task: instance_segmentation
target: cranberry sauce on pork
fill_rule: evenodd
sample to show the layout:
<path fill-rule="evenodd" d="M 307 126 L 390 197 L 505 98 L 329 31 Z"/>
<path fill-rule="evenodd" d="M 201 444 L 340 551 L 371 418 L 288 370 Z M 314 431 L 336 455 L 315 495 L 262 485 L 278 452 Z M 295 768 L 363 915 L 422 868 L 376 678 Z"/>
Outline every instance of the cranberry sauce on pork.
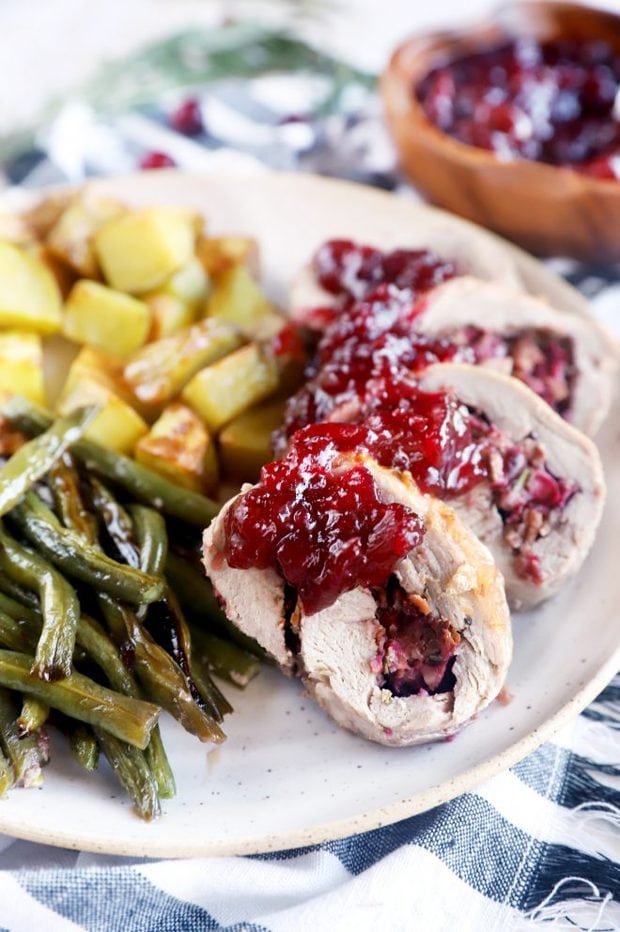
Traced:
<path fill-rule="evenodd" d="M 380 499 L 371 473 L 363 465 L 345 466 L 339 463 L 339 449 L 355 447 L 355 435 L 360 429 L 349 425 L 337 425 L 342 435 L 334 439 L 331 431 L 312 430 L 298 436 L 292 450 L 286 457 L 263 468 L 260 483 L 240 496 L 226 514 L 226 560 L 232 568 L 275 568 L 288 585 L 295 589 L 307 613 L 316 612 L 332 604 L 340 594 L 360 586 L 371 588 L 384 585 L 399 560 L 423 540 L 424 524 L 412 510 L 399 503 L 384 504 Z"/>
<path fill-rule="evenodd" d="M 453 261 L 444 259 L 432 251 L 425 249 L 397 249 L 390 252 L 384 252 L 372 246 L 362 245 L 349 240 L 331 240 L 324 243 L 317 251 L 312 261 L 312 266 L 317 282 L 324 290 L 337 299 L 340 306 L 365 298 L 378 286 L 384 284 L 392 285 L 412 297 L 419 296 L 439 284 L 459 274 L 458 266 Z"/>
<path fill-rule="evenodd" d="M 517 443 L 480 413 L 462 403 L 453 391 L 428 392 L 407 380 L 383 379 L 369 402 L 357 412 L 359 424 L 330 423 L 302 429 L 292 439 L 292 450 L 299 443 L 306 446 L 312 437 L 331 436 L 331 442 L 342 451 L 366 452 L 382 466 L 409 472 L 421 490 L 445 500 L 465 497 L 483 482 L 490 489 L 493 503 L 503 522 L 505 544 L 512 550 L 516 574 L 535 583 L 543 582 L 540 562 L 531 549 L 532 545 L 547 534 L 579 487 L 571 480 L 554 475 L 547 466 L 545 448 L 532 436 Z"/>
<path fill-rule="evenodd" d="M 329 607 L 344 593 L 360 587 L 371 592 L 376 603 L 378 653 L 371 666 L 379 686 L 396 696 L 427 695 L 450 691 L 455 685 L 451 670 L 460 637 L 450 622 L 434 614 L 424 597 L 406 592 L 392 573 L 399 562 L 422 543 L 426 529 L 423 520 L 404 504 L 382 502 L 371 472 L 362 462 L 358 465 L 342 460 L 341 450 L 355 448 L 365 431 L 353 425 L 341 424 L 309 429 L 297 435 L 290 453 L 284 459 L 264 467 L 259 484 L 239 496 L 227 512 L 224 527 L 224 555 L 229 566 L 238 569 L 275 569 L 284 581 L 284 605 L 289 647 L 298 643 L 295 621 L 298 598 L 307 616 Z"/>

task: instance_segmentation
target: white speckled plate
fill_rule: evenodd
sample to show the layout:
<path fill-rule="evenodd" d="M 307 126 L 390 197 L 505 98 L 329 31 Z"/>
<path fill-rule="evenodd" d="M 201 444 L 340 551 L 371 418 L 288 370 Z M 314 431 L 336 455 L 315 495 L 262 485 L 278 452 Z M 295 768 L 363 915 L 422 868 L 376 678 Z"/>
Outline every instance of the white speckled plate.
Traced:
<path fill-rule="evenodd" d="M 508 681 L 513 700 L 507 707 L 496 703 L 451 742 L 401 750 L 378 747 L 337 729 L 304 695 L 301 686 L 268 669 L 245 692 L 232 695 L 236 711 L 225 724 L 229 740 L 215 751 L 188 736 L 166 716 L 162 728 L 178 783 L 177 799 L 164 803 L 164 816 L 151 826 L 137 820 L 106 767 L 89 779 L 75 765 L 55 733 L 52 759 L 42 791 L 16 790 L 0 803 L 0 832 L 62 846 L 127 855 L 173 857 L 257 852 L 307 844 L 368 829 L 423 811 L 457 795 L 506 768 L 530 752 L 594 698 L 620 664 L 618 614 L 620 579 L 617 569 L 617 530 L 620 526 L 620 416 L 615 409 L 601 438 L 609 488 L 608 503 L 596 545 L 580 576 L 553 601 L 531 615 L 515 617 L 515 658 Z M 466 254 L 477 244 L 480 269 L 549 296 L 557 305 L 583 311 L 583 299 L 531 258 L 467 223 L 370 189 L 308 177 L 263 174 L 252 177 L 189 176 L 172 172 L 154 172 L 140 176 L 96 183 L 103 190 L 136 203 L 175 203 L 194 207 L 207 214 L 212 230 L 257 235 L 261 244 L 266 282 L 274 297 L 283 298 L 289 279 L 319 241 L 329 236 L 348 236 L 403 245 L 431 243 L 447 254 Z"/>

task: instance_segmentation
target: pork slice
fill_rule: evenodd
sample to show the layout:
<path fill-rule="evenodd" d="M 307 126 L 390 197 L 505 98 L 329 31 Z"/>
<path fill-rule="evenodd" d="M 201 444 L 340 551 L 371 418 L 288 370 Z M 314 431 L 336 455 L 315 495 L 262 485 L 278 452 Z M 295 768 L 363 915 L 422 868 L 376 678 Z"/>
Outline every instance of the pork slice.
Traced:
<path fill-rule="evenodd" d="M 507 596 L 514 609 L 529 609 L 553 595 L 580 569 L 593 543 L 605 501 L 605 483 L 599 453 L 591 440 L 561 418 L 523 383 L 483 367 L 449 364 L 431 366 L 420 378 L 421 388 L 432 391 L 450 387 L 464 404 L 481 413 L 518 444 L 531 436 L 541 445 L 546 454 L 546 463 L 553 475 L 574 481 L 579 488 L 563 509 L 552 512 L 549 533 L 531 544 L 529 549 L 540 562 L 542 581 L 537 583 L 518 574 L 512 549 L 505 542 L 502 518 L 493 504 L 488 485 L 482 484 L 471 493 L 452 499 L 451 504 L 462 519 L 490 549 L 505 579 Z"/>
<path fill-rule="evenodd" d="M 296 614 L 299 648 L 295 656 L 286 646 L 282 579 L 272 570 L 234 570 L 227 566 L 223 551 L 226 506 L 204 535 L 204 565 L 231 619 L 243 632 L 255 638 L 274 657 L 286 672 L 295 671 L 303 678 L 309 692 L 340 725 L 371 740 L 394 746 L 411 745 L 452 735 L 496 696 L 503 684 L 512 654 L 510 621 L 501 574 L 496 570 L 490 553 L 463 524 L 449 506 L 419 492 L 409 476 L 378 467 L 373 461 L 363 456 L 362 461 L 372 472 L 382 501 L 399 502 L 413 509 L 425 523 L 424 542 L 398 563 L 394 572 L 404 591 L 422 596 L 431 610 L 447 620 L 460 635 L 453 668 L 455 687 L 442 694 L 399 697 L 380 687 L 374 662 L 383 630 L 376 619 L 376 602 L 370 591 L 360 587 L 342 594 L 331 606 L 308 616 L 299 605 Z"/>
<path fill-rule="evenodd" d="M 236 501 L 237 495 L 222 510 L 218 516 L 204 532 L 203 541 L 203 560 L 206 572 L 212 583 L 217 597 L 228 618 L 244 633 L 256 639 L 270 656 L 286 671 L 292 671 L 294 658 L 285 641 L 284 583 L 274 569 L 237 569 L 229 566 L 223 554 L 225 535 L 224 519 L 228 508 Z M 240 495 L 251 487 L 245 486 Z"/>
<path fill-rule="evenodd" d="M 462 276 L 439 285 L 428 294 L 422 313 L 414 321 L 415 330 L 429 336 L 450 338 L 451 333 L 463 327 L 472 326 L 512 338 L 525 330 L 538 329 L 547 331 L 556 336 L 572 340 L 576 373 L 573 384 L 569 421 L 587 435 L 594 435 L 609 412 L 620 355 L 618 340 L 592 317 L 558 311 L 541 299 L 513 291 L 500 283 L 482 281 L 469 276 Z M 511 374 L 509 360 L 490 359 L 483 364 Z"/>

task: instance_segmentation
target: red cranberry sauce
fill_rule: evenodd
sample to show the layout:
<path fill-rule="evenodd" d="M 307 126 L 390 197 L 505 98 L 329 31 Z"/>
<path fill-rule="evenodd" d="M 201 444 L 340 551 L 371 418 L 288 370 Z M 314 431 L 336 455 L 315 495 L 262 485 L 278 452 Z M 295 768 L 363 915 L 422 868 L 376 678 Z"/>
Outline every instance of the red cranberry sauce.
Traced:
<path fill-rule="evenodd" d="M 373 671 L 377 673 L 379 685 L 396 696 L 404 697 L 412 695 L 431 695 L 451 691 L 456 683 L 452 670 L 455 652 L 461 640 L 459 635 L 448 620 L 433 614 L 427 602 L 421 596 L 406 593 L 393 575 L 384 589 L 374 591 L 377 604 L 376 617 L 383 630 L 379 645 L 379 651 L 372 664 Z"/>
<path fill-rule="evenodd" d="M 370 471 L 362 465 L 344 465 L 338 458 L 339 448 L 355 449 L 365 432 L 355 425 L 326 425 L 298 434 L 290 453 L 285 458 L 263 467 L 260 484 L 239 497 L 227 512 L 225 520 L 225 555 L 229 565 L 236 568 L 271 567 L 279 572 L 286 584 L 296 589 L 305 611 L 310 614 L 330 605 L 343 593 L 359 586 L 370 588 L 383 586 L 399 560 L 423 540 L 424 524 L 412 510 L 400 504 L 382 502 Z"/>
<path fill-rule="evenodd" d="M 572 392 L 576 375 L 573 340 L 567 337 L 559 337 L 547 331 L 532 328 L 519 331 L 518 335 L 508 336 L 471 326 L 449 331 L 444 337 L 455 344 L 455 354 L 468 347 L 477 364 L 495 358 L 510 358 L 512 367 L 511 374 L 526 384 L 563 417 L 570 418 Z"/>
<path fill-rule="evenodd" d="M 419 83 L 415 93 L 430 121 L 443 131 L 464 143 L 493 151 L 502 159 L 521 158 L 572 167 L 600 178 L 615 179 L 620 178 L 620 124 L 617 120 L 615 105 L 620 82 L 620 57 L 606 41 L 580 38 L 538 42 L 523 39 L 454 59 L 435 68 Z"/>
<path fill-rule="evenodd" d="M 327 420 L 355 420 L 359 412 L 365 410 L 378 393 L 385 394 L 392 382 L 420 372 L 435 363 L 455 361 L 474 361 L 467 352 L 460 352 L 449 340 L 429 338 L 422 335 L 402 336 L 388 332 L 371 343 L 364 344 L 351 340 L 339 347 L 330 361 L 321 367 L 316 375 L 305 384 L 287 403 L 283 428 L 276 441 L 279 451 L 285 449 L 288 439 L 301 427 Z"/>
<path fill-rule="evenodd" d="M 380 285 L 391 285 L 411 297 L 418 297 L 435 286 L 459 274 L 459 269 L 453 261 L 443 259 L 430 250 L 397 249 L 390 252 L 384 252 L 374 247 L 359 244 L 349 240 L 329 240 L 319 247 L 312 261 L 312 267 L 318 282 L 327 292 L 339 299 L 341 305 L 349 301 L 358 301 L 367 297 Z"/>
<path fill-rule="evenodd" d="M 365 408 L 358 412 L 358 425 L 330 423 L 306 428 L 292 437 L 292 450 L 300 442 L 305 445 L 327 434 L 339 450 L 367 453 L 383 466 L 409 472 L 421 490 L 447 500 L 465 495 L 483 483 L 488 484 L 494 504 L 502 517 L 505 543 L 514 551 L 516 572 L 535 582 L 541 583 L 540 567 L 531 554 L 531 545 L 549 532 L 552 515 L 562 510 L 578 489 L 575 483 L 553 475 L 547 467 L 545 450 L 531 437 L 517 444 L 504 432 L 462 403 L 450 391 L 426 392 L 404 378 L 383 381 Z"/>
<path fill-rule="evenodd" d="M 149 151 L 139 160 L 139 168 L 142 170 L 156 170 L 176 166 L 176 162 L 166 153 L 159 151 Z"/>
<path fill-rule="evenodd" d="M 313 360 L 306 370 L 307 383 L 287 402 L 283 429 L 275 436 L 274 445 L 277 453 L 283 452 L 290 437 L 303 426 L 326 420 L 351 420 L 381 388 L 383 384 L 418 373 L 434 363 L 447 362 L 475 362 L 474 354 L 466 345 L 456 346 L 451 339 L 430 337 L 415 332 L 414 320 L 422 308 L 410 296 L 391 285 L 381 285 L 367 298 L 344 307 L 323 334 Z"/>

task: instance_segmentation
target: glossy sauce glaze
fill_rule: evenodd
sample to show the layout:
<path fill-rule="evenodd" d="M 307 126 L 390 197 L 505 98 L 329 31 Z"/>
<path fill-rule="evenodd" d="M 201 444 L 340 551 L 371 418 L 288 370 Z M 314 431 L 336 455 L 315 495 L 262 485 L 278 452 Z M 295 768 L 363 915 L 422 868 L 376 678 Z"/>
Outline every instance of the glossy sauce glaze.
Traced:
<path fill-rule="evenodd" d="M 326 241 L 316 252 L 312 261 L 312 269 L 317 281 L 326 292 L 340 300 L 340 306 L 349 301 L 357 301 L 370 297 L 378 285 L 390 285 L 410 298 L 415 298 L 441 283 L 459 274 L 459 267 L 455 262 L 442 258 L 431 250 L 423 249 L 400 249 L 384 252 L 374 247 L 343 239 Z"/>
<path fill-rule="evenodd" d="M 429 120 L 440 129 L 463 143 L 492 151 L 505 160 L 520 158 L 569 167 L 602 179 L 618 179 L 620 175 L 620 126 L 616 101 L 620 84 L 620 57 L 606 41 L 581 38 L 567 38 L 543 43 L 522 39 L 453 59 L 434 69 L 413 89 Z"/>
<path fill-rule="evenodd" d="M 415 512 L 399 503 L 382 503 L 371 472 L 362 465 L 342 464 L 338 451 L 356 449 L 358 439 L 364 438 L 364 429 L 353 425 L 327 425 L 300 433 L 286 458 L 263 467 L 259 484 L 237 498 L 226 514 L 224 554 L 230 566 L 236 568 L 273 568 L 297 593 L 307 614 L 311 614 L 330 605 L 343 593 L 359 586 L 370 588 L 384 585 L 399 560 L 422 542 L 425 527 Z"/>

